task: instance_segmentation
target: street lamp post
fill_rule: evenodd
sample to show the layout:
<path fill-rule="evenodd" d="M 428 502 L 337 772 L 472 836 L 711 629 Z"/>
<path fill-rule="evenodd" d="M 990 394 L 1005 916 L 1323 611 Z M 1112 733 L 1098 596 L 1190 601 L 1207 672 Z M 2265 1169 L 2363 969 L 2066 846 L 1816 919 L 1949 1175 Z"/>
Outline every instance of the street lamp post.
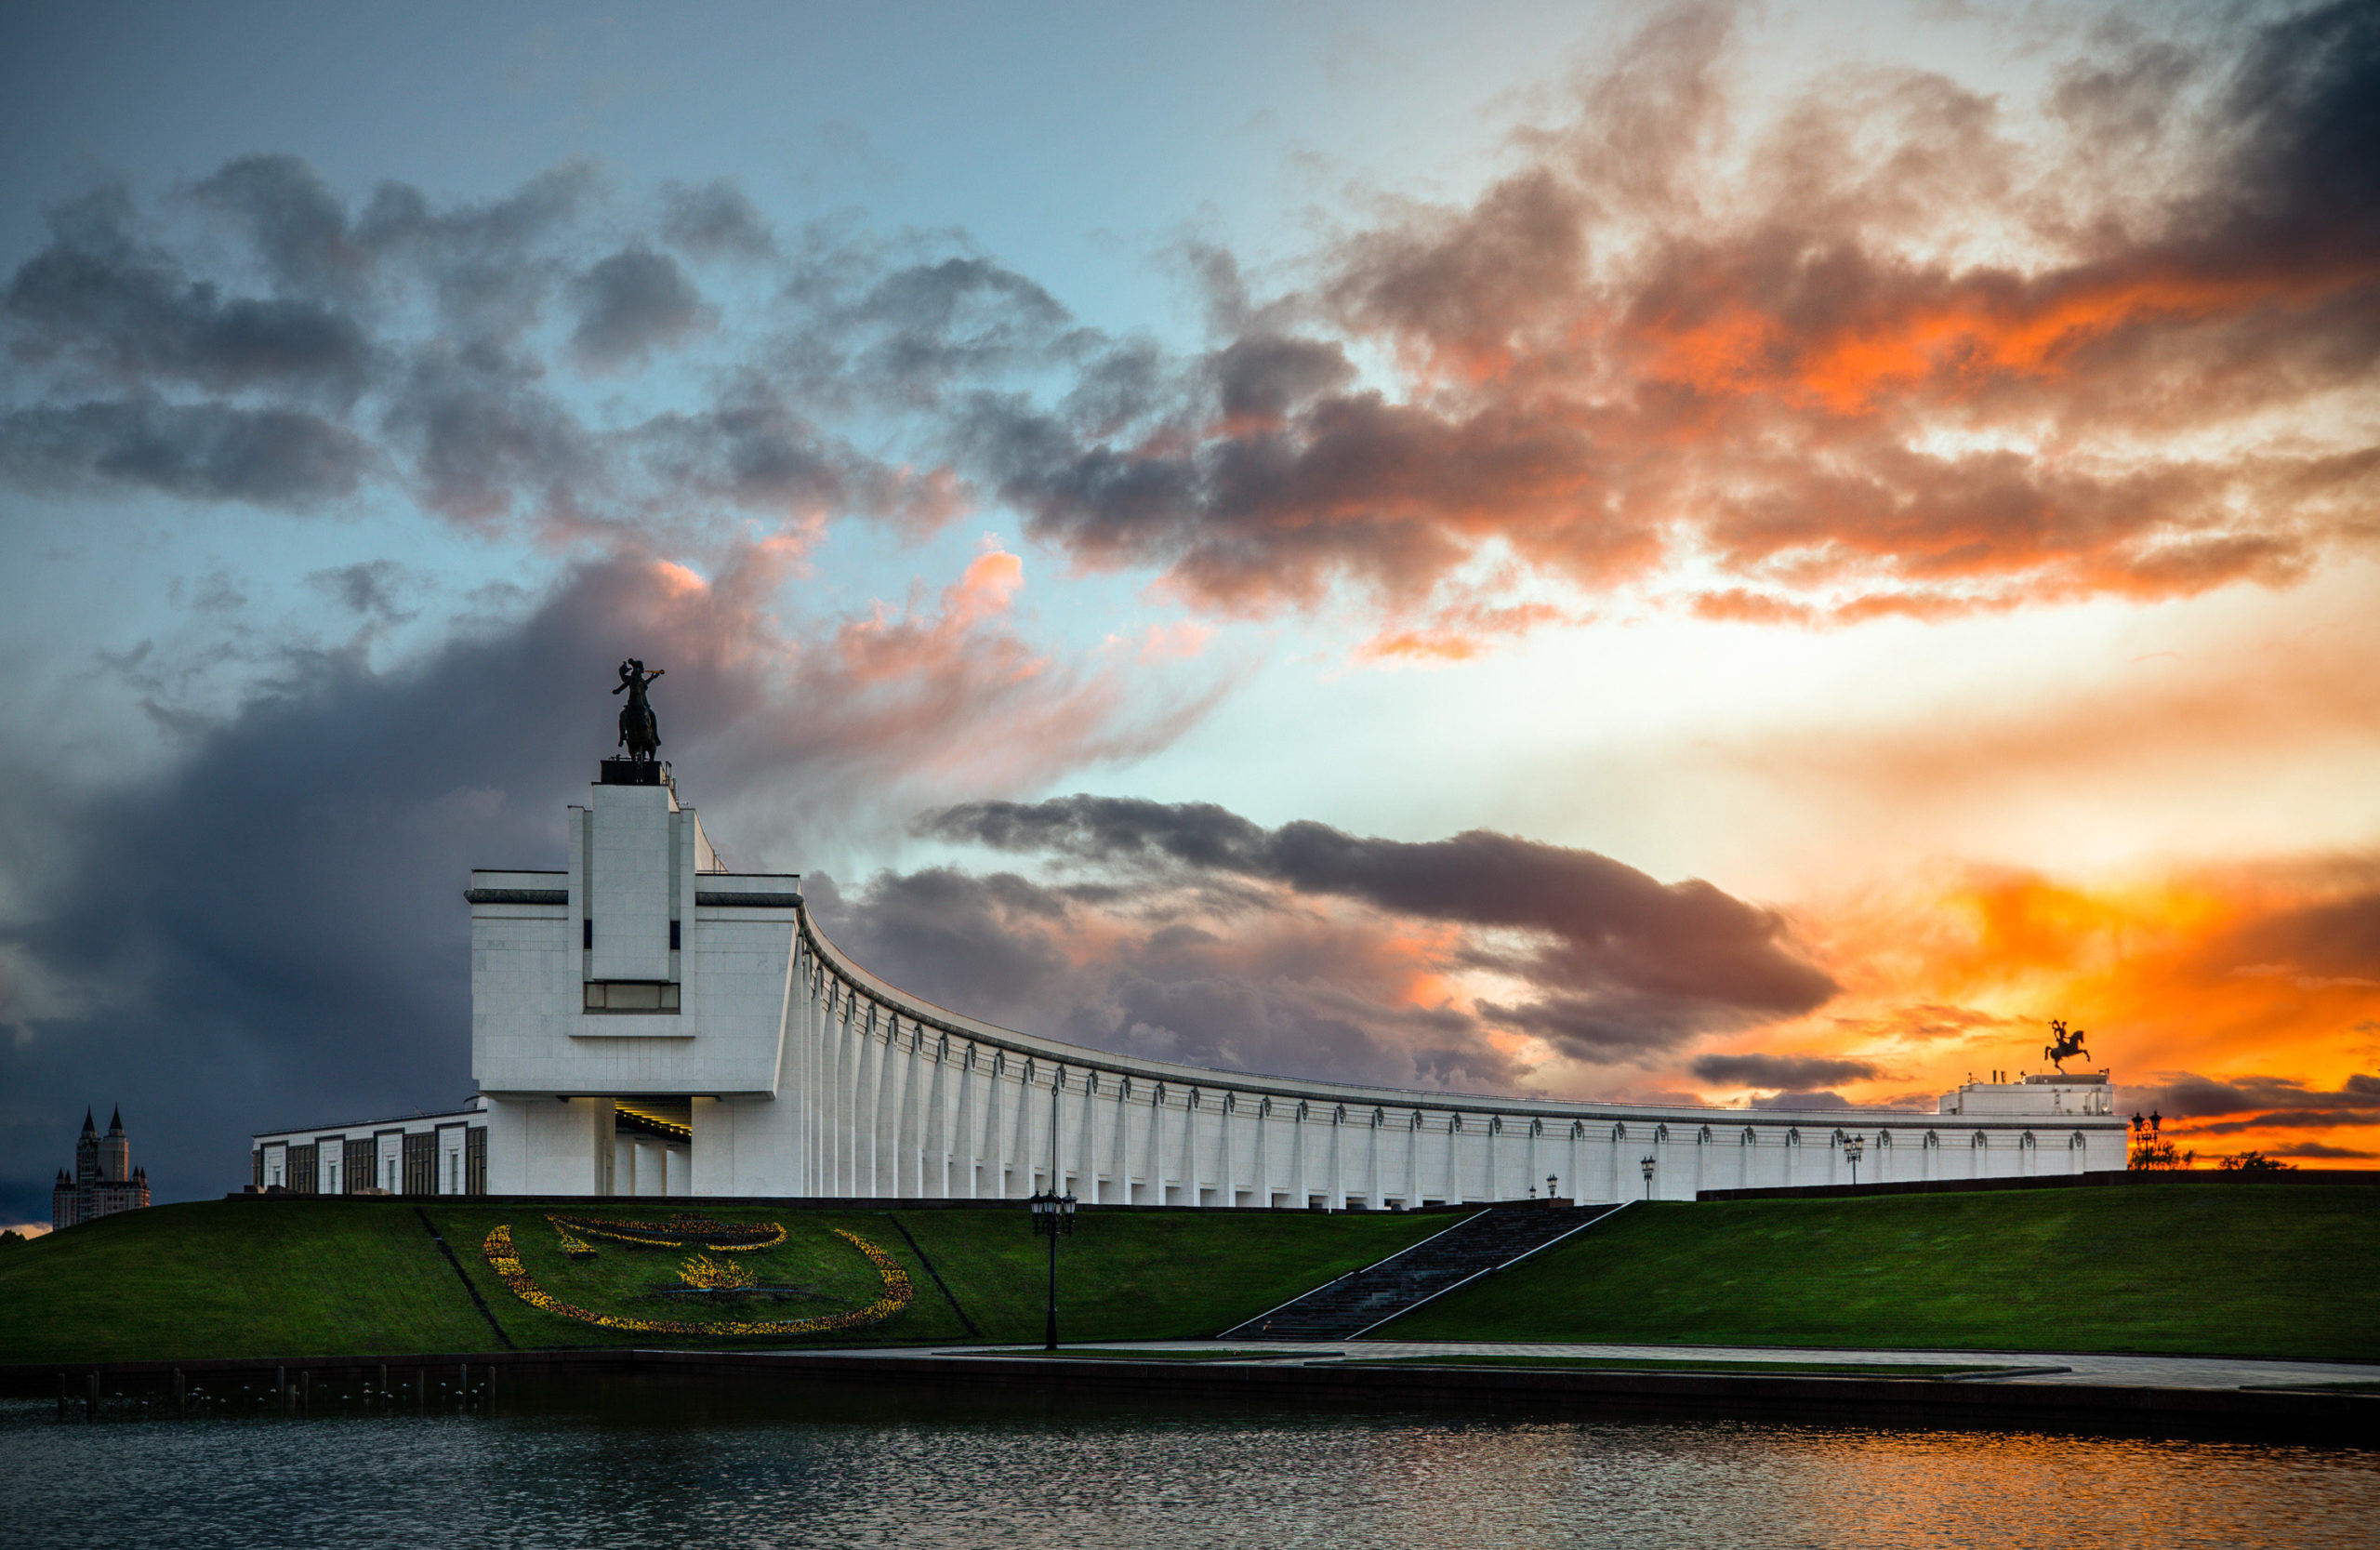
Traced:
<path fill-rule="evenodd" d="M 1864 1137 L 1858 1135 L 1852 1135 L 1846 1139 L 1844 1145 L 1844 1154 L 1851 1168 L 1853 1186 L 1857 1186 L 1858 1167 L 1863 1154 Z"/>
<path fill-rule="evenodd" d="M 1653 1154 L 1647 1154 L 1642 1158 L 1640 1165 L 1645 1184 L 1646 1200 L 1650 1200 L 1652 1185 L 1657 1166 L 1657 1159 Z"/>
<path fill-rule="evenodd" d="M 1059 1193 L 1058 1142 L 1060 1114 L 1059 1099 L 1064 1079 L 1062 1071 L 1052 1083 L 1052 1113 L 1051 1124 L 1051 1164 L 1046 1190 L 1030 1196 L 1027 1202 L 1035 1232 L 1049 1239 L 1048 1300 L 1045 1331 L 1045 1349 L 1054 1352 L 1057 1348 L 1057 1314 L 1055 1290 L 1058 1236 L 1072 1234 L 1078 1200 L 1072 1193 Z"/>

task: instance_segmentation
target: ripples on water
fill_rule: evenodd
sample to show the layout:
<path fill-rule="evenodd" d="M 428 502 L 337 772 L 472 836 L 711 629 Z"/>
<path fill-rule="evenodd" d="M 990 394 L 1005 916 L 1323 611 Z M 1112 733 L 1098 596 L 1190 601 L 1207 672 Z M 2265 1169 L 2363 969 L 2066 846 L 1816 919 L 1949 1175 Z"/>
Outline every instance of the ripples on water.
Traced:
<path fill-rule="evenodd" d="M 998 1395 L 579 1380 L 509 1386 L 498 1418 L 345 1416 L 57 1424 L 49 1405 L 0 1404 L 0 1542 L 31 1545 L 787 1546 L 1581 1546 L 2226 1545 L 2372 1545 L 2380 1542 L 2380 1455 L 2291 1446 L 1765 1424 L 1268 1411 Z"/>

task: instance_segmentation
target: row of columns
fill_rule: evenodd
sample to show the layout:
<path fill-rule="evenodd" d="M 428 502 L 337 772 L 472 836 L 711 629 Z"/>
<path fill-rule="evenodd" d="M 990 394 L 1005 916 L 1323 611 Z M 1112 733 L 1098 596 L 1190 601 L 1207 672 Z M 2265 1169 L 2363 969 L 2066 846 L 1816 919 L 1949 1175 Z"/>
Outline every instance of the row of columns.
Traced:
<path fill-rule="evenodd" d="M 1053 1186 L 1088 1202 L 1345 1209 L 1352 1198 L 1368 1206 L 1517 1199 L 1536 1189 L 1583 1200 L 1693 1197 L 1699 1188 L 1845 1182 L 1840 1130 L 1829 1141 L 1823 1171 L 1805 1168 L 1798 1128 L 1742 1127 L 1733 1169 L 1718 1162 L 1712 1126 L 1673 1139 L 1670 1125 L 1500 1115 L 1335 1104 L 1250 1093 L 1221 1085 L 1172 1083 L 1011 1050 L 935 1027 L 882 1002 L 832 970 L 803 935 L 796 957 L 792 992 L 806 1193 L 854 1198 L 1017 1199 Z M 1874 1183 L 1894 1177 L 1890 1133 L 1871 1136 Z M 1980 1149 L 1970 1161 L 1975 1172 L 2033 1172 L 2030 1132 L 2019 1142 L 2027 1167 L 1995 1169 Z M 1930 1178 L 1941 1146 L 1930 1132 L 1922 1145 Z M 1753 1161 L 1762 1150 L 1785 1153 L 1774 1169 Z M 1656 1159 L 1649 1191 L 1641 1181 L 1642 1159 Z M 2082 1168 L 2081 1133 L 2075 1134 L 2069 1166 Z"/>

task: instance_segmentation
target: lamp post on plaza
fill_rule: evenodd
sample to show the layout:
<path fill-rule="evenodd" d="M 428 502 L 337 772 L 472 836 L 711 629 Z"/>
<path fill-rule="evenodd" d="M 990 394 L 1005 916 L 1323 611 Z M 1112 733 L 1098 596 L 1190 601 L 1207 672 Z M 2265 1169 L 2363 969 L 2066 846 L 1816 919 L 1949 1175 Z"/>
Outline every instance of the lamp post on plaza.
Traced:
<path fill-rule="evenodd" d="M 1047 1190 L 1031 1195 L 1027 1202 L 1036 1234 L 1049 1238 L 1048 1301 L 1045 1331 L 1045 1349 L 1054 1352 L 1057 1348 L 1057 1314 L 1055 1295 L 1057 1238 L 1073 1232 L 1078 1199 L 1071 1192 L 1060 1194 L 1058 1166 L 1059 1099 L 1064 1079 L 1062 1071 L 1051 1085 L 1052 1109 L 1051 1127 L 1051 1162 Z"/>
<path fill-rule="evenodd" d="M 1640 1164 L 1646 1189 L 1645 1199 L 1649 1201 L 1651 1195 L 1651 1189 L 1658 1161 L 1654 1155 L 1648 1154 L 1642 1158 Z"/>
<path fill-rule="evenodd" d="M 1853 1186 L 1857 1186 L 1858 1167 L 1863 1154 L 1864 1137 L 1853 1134 L 1844 1142 L 1844 1154 L 1851 1168 Z"/>

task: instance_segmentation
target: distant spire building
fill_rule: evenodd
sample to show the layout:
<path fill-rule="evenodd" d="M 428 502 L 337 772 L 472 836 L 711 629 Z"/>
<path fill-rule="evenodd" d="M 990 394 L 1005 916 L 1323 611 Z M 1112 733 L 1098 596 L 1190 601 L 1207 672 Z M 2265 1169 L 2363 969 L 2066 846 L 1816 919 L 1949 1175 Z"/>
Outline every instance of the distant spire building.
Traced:
<path fill-rule="evenodd" d="M 148 1207 L 152 1199 L 144 1170 L 131 1167 L 128 1140 L 118 1107 L 112 1115 L 109 1130 L 101 1136 L 88 1109 L 76 1145 L 75 1168 L 72 1177 L 61 1168 L 53 1187 L 53 1229 L 60 1229 L 119 1212 Z"/>

